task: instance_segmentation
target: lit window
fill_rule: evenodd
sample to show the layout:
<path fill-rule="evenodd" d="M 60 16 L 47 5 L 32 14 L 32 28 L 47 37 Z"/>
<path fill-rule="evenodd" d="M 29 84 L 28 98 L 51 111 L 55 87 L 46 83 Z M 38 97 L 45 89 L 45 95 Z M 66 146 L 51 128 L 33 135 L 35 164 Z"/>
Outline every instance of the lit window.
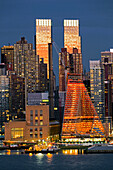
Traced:
<path fill-rule="evenodd" d="M 37 127 L 38 123 L 38 120 L 35 120 L 35 124 Z"/>
<path fill-rule="evenodd" d="M 40 120 L 40 125 L 43 125 L 43 120 Z"/>

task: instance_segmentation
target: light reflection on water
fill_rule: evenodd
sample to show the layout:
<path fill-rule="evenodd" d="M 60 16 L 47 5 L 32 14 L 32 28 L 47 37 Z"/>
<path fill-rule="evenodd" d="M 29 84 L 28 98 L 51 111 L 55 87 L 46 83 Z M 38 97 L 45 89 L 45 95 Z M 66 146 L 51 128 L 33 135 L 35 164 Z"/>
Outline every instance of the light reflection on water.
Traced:
<path fill-rule="evenodd" d="M 55 154 L 34 154 L 31 156 L 28 155 L 30 154 L 23 154 L 17 155 L 16 153 L 18 152 L 11 151 L 11 155 L 7 155 L 7 151 L 1 152 L 0 157 L 0 170 L 58 170 L 82 170 L 95 170 L 95 169 L 109 170 L 113 169 L 113 154 L 80 154 L 80 149 L 78 152 L 76 149 L 73 149 L 69 150 L 63 150 Z M 5 155 L 2 154 L 6 153 L 5 154 Z M 14 154 L 15 152 L 15 156 Z"/>
<path fill-rule="evenodd" d="M 84 150 L 82 149 L 64 149 L 66 150 L 62 150 L 62 153 L 65 155 L 73 155 L 84 154 Z"/>
<path fill-rule="evenodd" d="M 48 161 L 47 159 L 48 163 L 51 163 L 53 155 L 53 154 L 48 153 L 47 155 Z"/>

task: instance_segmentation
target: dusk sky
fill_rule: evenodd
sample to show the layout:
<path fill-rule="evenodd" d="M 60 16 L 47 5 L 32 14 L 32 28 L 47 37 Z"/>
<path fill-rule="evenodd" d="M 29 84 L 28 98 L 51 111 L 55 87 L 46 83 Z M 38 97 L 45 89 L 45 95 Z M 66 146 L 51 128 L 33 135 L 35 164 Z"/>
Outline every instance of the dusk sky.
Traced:
<path fill-rule="evenodd" d="M 12 45 L 21 39 L 23 35 L 29 43 L 34 43 L 35 25 L 35 20 L 39 18 L 41 19 L 47 18 L 52 19 L 53 39 L 59 48 L 59 52 L 63 45 L 63 19 L 80 19 L 80 34 L 82 37 L 82 43 L 83 65 L 84 69 L 89 70 L 89 60 L 93 60 L 100 59 L 100 52 L 108 50 L 113 47 L 113 0 L 17 0 L 0 0 L 0 47 L 9 43 Z M 53 51 L 53 64 L 55 73 L 57 77 L 57 84 L 58 82 L 58 56 L 54 49 Z"/>

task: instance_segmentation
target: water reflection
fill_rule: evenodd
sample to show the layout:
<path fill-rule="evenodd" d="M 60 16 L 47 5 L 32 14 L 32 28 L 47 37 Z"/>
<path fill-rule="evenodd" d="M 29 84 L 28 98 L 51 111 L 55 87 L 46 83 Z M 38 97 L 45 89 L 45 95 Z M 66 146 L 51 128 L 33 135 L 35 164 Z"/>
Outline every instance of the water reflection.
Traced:
<path fill-rule="evenodd" d="M 51 163 L 53 155 L 53 154 L 48 153 L 47 155 L 48 161 L 47 159 L 48 163 Z"/>
<path fill-rule="evenodd" d="M 82 149 L 69 149 L 65 150 L 62 150 L 62 153 L 65 155 L 73 155 L 84 154 L 84 150 Z"/>
<path fill-rule="evenodd" d="M 44 154 L 40 153 L 39 153 L 35 155 L 37 156 L 36 157 L 41 160 L 43 158 Z"/>

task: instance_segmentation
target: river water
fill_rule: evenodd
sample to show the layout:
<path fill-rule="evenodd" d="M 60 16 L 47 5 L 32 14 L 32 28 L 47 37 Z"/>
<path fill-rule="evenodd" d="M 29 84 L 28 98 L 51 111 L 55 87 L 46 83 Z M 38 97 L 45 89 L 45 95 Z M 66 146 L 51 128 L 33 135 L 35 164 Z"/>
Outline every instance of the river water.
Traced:
<path fill-rule="evenodd" d="M 20 154 L 20 153 L 16 151 L 10 152 L 0 152 L 0 170 L 112 170 L 113 168 L 113 154 L 78 154 L 78 151 L 74 150 L 65 150 L 56 154 L 36 154 L 32 155 L 24 154 Z"/>

